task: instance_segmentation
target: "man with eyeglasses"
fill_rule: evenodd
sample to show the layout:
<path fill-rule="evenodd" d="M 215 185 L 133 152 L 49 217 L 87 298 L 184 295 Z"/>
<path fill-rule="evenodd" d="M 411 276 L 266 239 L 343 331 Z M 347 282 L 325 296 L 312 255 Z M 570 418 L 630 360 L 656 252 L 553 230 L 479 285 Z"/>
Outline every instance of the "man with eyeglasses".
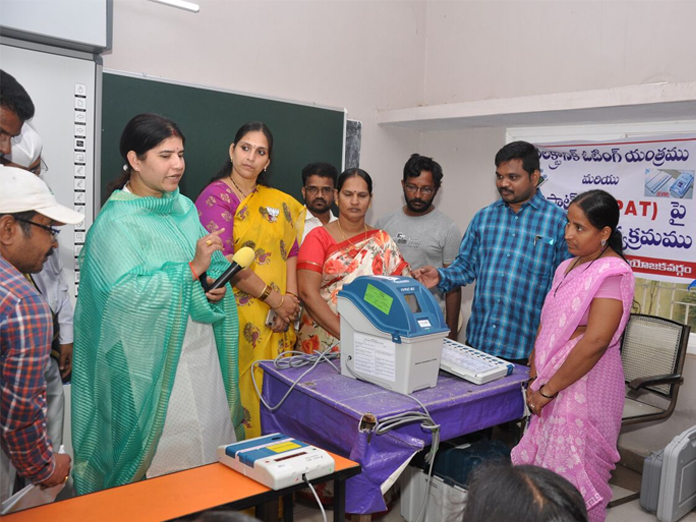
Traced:
<path fill-rule="evenodd" d="M 72 366 L 73 340 L 73 322 L 74 310 L 69 295 L 69 288 L 63 276 L 63 265 L 57 248 L 52 251 L 39 273 L 25 275 L 32 282 L 49 304 L 53 319 L 53 334 L 50 359 L 46 370 L 47 392 L 47 424 L 49 437 L 55 447 L 59 447 L 63 442 L 65 399 L 63 380 L 69 378 Z M 13 138 L 12 153 L 0 159 L 3 165 L 24 169 L 38 176 L 49 170 L 42 158 L 43 146 L 42 137 L 26 122 L 19 136 Z"/>
<path fill-rule="evenodd" d="M 302 194 L 307 209 L 304 229 L 303 240 L 311 230 L 337 220 L 330 208 L 334 203 L 334 191 L 338 174 L 337 170 L 333 165 L 323 162 L 307 164 L 302 171 L 302 179 L 303 183 Z"/>
<path fill-rule="evenodd" d="M 534 145 L 521 140 L 504 145 L 495 156 L 495 177 L 500 199 L 476 213 L 462 240 L 457 258 L 450 267 L 443 269 L 427 266 L 415 271 L 414 276 L 427 287 L 437 287 L 444 291 L 476 282 L 471 314 L 466 331 L 467 343 L 480 350 L 519 364 L 526 364 L 534 344 L 542 306 L 557 266 L 570 256 L 564 238 L 566 215 L 564 211 L 544 197 L 538 189 L 540 170 L 538 151 Z"/>
<path fill-rule="evenodd" d="M 413 270 L 426 265 L 432 265 L 440 268 L 449 266 L 456 258 L 461 238 L 461 232 L 454 221 L 434 207 L 433 201 L 442 183 L 443 173 L 441 166 L 431 158 L 412 153 L 403 170 L 402 187 L 406 204 L 403 208 L 393 213 L 380 217 L 375 224 L 376 228 L 384 230 L 393 238 L 402 254 Z M 457 340 L 459 318 L 461 303 L 461 287 L 456 287 L 446 294 L 436 289 L 431 290 L 443 312 L 450 331 L 449 338 Z"/>
<path fill-rule="evenodd" d="M 26 91 L 17 81 L 13 76 L 0 69 L 0 155 L 6 155 L 11 153 L 12 145 L 12 139 L 20 134 L 24 122 L 32 118 L 35 111 L 34 105 L 30 97 Z"/>
<path fill-rule="evenodd" d="M 51 487 L 67 481 L 70 470 L 70 456 L 57 452 L 47 434 L 46 423 L 46 388 L 45 371 L 50 353 L 53 321 L 48 303 L 24 275 L 39 272 L 56 246 L 57 226 L 80 223 L 85 216 L 59 204 L 44 182 L 32 173 L 17 168 L 0 166 L 0 387 L 2 394 L 0 405 L 0 448 L 0 500 L 4 501 L 12 492 L 11 469 L 15 470 L 22 477 L 34 484 Z"/>

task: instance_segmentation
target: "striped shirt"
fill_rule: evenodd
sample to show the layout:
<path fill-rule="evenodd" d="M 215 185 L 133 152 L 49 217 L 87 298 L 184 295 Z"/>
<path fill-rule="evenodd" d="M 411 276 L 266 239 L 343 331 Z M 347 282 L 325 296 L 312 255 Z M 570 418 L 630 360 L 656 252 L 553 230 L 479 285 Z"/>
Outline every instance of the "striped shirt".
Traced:
<path fill-rule="evenodd" d="M 535 195 L 515 213 L 501 199 L 479 211 L 472 220 L 463 238 L 456 261 L 446 269 L 438 269 L 441 280 L 438 288 L 445 292 L 456 286 L 463 286 L 476 281 L 471 316 L 467 325 L 467 343 L 483 351 L 508 359 L 522 359 L 528 357 L 533 346 L 544 299 L 550 287 L 555 270 L 562 261 L 570 257 L 564 238 L 566 215 L 564 211 L 549 201 L 537 190 Z"/>
<path fill-rule="evenodd" d="M 47 437 L 46 424 L 46 387 L 45 372 L 49 359 L 52 334 L 52 316 L 48 305 L 45 300 L 22 274 L 0 255 L 0 444 L 18 473 L 33 483 L 41 483 L 51 476 L 55 466 L 51 444 Z"/>

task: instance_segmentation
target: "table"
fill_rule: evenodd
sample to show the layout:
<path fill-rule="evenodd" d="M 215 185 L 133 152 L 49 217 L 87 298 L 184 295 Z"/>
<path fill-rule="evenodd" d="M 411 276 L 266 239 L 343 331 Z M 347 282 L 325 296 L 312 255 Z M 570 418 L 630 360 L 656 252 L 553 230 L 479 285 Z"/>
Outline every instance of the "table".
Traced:
<path fill-rule="evenodd" d="M 339 375 L 328 363 L 321 363 L 302 380 L 279 409 L 273 412 L 261 406 L 262 429 L 264 433 L 280 432 L 349 458 L 361 464 L 361 474 L 348 480 L 346 486 L 346 511 L 356 514 L 369 514 L 386 510 L 381 487 L 387 488 L 398 476 L 414 454 L 430 443 L 430 434 L 417 424 L 404 425 L 386 434 L 377 436 L 372 433 L 369 413 L 381 419 L 386 416 L 420 409 L 416 402 L 406 396 L 392 392 L 372 384 Z M 524 414 L 524 403 L 522 385 L 528 378 L 528 368 L 516 364 L 513 373 L 505 378 L 483 385 L 475 385 L 440 371 L 437 387 L 413 393 L 425 405 L 436 422 L 441 425 L 441 439 L 446 440 L 521 418 Z M 276 405 L 292 384 L 307 368 L 276 369 L 272 363 L 261 363 L 264 373 L 263 397 L 271 406 Z"/>
<path fill-rule="evenodd" d="M 63 522 L 160 522 L 224 505 L 236 511 L 266 503 L 282 497 L 284 504 L 284 522 L 293 521 L 293 491 L 305 488 L 304 484 L 274 491 L 219 463 L 202 466 L 89 494 L 8 515 L 2 517 L 3 522 L 34 522 L 38 521 Z M 334 513 L 334 522 L 344 522 L 345 512 L 345 479 L 360 473 L 360 465 L 338 455 L 331 454 L 336 463 L 335 473 L 310 481 L 314 484 L 334 480 L 339 494 Z"/>

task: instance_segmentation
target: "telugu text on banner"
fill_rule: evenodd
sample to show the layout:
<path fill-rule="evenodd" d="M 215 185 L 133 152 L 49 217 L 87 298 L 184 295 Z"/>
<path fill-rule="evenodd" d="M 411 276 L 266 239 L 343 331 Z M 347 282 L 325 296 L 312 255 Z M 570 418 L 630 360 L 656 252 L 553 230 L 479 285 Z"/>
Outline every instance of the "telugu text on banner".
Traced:
<path fill-rule="evenodd" d="M 693 245 L 696 225 L 696 202 L 693 197 L 696 166 L 696 136 L 692 135 L 616 140 L 604 142 L 584 142 L 538 145 L 543 182 L 542 191 L 546 198 L 566 210 L 574 197 L 583 192 L 594 189 L 602 189 L 612 194 L 618 201 L 621 209 L 620 226 L 623 236 L 624 253 L 637 276 L 649 279 L 690 284 L 696 277 L 696 249 Z"/>

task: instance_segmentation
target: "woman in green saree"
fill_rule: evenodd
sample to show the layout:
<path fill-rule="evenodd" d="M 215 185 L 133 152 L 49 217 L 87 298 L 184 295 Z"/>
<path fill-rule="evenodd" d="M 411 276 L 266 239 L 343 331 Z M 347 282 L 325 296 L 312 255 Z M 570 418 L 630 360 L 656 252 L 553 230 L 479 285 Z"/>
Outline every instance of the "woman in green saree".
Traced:
<path fill-rule="evenodd" d="M 217 231 L 209 235 L 201 225 L 194 204 L 179 192 L 178 185 L 184 171 L 184 136 L 174 122 L 150 113 L 135 116 L 125 127 L 120 144 L 125 172 L 89 231 L 80 259 L 80 292 L 75 315 L 75 339 L 72 396 L 72 429 L 75 454 L 74 481 L 79 495 L 215 461 L 217 446 L 244 438 L 238 383 L 238 324 L 234 297 L 223 288 L 206 293 L 198 279 L 204 271 L 214 278 L 230 266 L 222 254 L 222 242 Z"/>

